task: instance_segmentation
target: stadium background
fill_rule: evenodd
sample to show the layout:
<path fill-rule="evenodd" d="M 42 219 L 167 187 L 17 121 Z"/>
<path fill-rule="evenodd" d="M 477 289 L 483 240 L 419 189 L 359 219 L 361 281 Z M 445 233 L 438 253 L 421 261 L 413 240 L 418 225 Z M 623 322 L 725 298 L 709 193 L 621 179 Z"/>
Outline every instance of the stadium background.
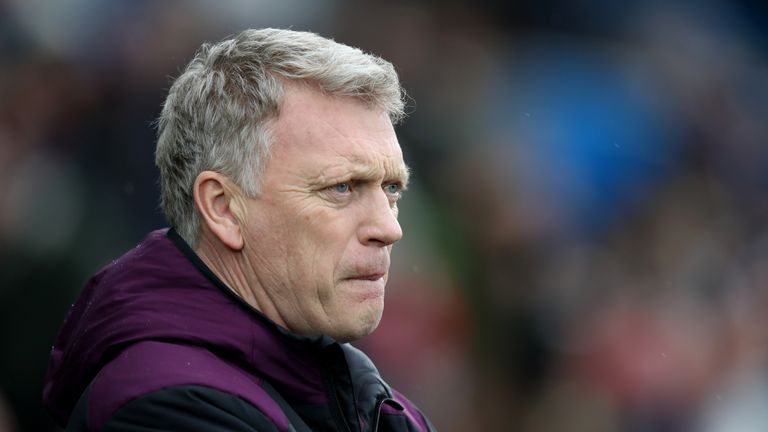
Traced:
<path fill-rule="evenodd" d="M 48 352 L 65 312 L 88 276 L 165 223 L 158 210 L 153 125 L 168 86 L 202 41 L 218 40 L 245 28 L 267 26 L 311 30 L 378 54 L 394 63 L 411 98 L 410 117 L 397 131 L 416 181 L 402 202 L 401 219 L 406 238 L 396 247 L 384 318 L 378 331 L 360 342 L 388 379 L 427 412 L 441 431 L 740 432 L 768 430 L 768 23 L 768 9 L 763 1 L 665 1 L 547 0 L 528 2 L 261 0 L 191 1 L 0 0 L 0 431 L 55 431 L 39 403 Z"/>

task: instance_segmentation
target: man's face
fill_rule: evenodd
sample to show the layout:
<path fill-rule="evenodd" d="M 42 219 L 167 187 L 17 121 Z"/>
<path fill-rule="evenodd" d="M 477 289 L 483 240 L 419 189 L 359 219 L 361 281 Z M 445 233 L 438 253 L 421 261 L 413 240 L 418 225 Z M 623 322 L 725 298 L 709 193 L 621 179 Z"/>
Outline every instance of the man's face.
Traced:
<path fill-rule="evenodd" d="M 257 198 L 247 199 L 244 231 L 248 286 L 260 287 L 261 293 L 255 293 L 263 313 L 296 333 L 307 335 L 325 334 L 343 342 L 353 340 L 369 334 L 378 325 L 383 309 L 384 289 L 388 274 L 392 244 L 403 236 L 397 217 L 397 201 L 407 181 L 408 174 L 394 130 L 386 114 L 351 98 L 330 97 L 308 87 L 288 84 L 279 116 L 273 123 L 274 144 L 265 170 L 262 192 Z"/>

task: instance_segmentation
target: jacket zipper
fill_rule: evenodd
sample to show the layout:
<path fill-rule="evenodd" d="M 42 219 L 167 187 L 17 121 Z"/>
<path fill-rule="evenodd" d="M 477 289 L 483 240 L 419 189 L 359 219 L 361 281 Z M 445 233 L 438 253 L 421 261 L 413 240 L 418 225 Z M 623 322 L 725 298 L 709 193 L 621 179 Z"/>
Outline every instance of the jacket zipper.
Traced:
<path fill-rule="evenodd" d="M 324 366 L 327 384 L 332 394 L 333 399 L 335 403 L 336 412 L 334 417 L 337 423 L 342 423 L 345 431 L 348 432 L 352 432 L 350 427 L 344 416 L 344 412 L 341 406 L 336 389 L 336 387 L 330 372 L 328 369 L 328 366 Z"/>
<path fill-rule="evenodd" d="M 374 425 L 373 432 L 377 432 L 378 431 L 381 414 L 383 407 L 386 402 L 390 401 L 397 402 L 393 400 L 395 399 L 390 398 L 386 398 L 379 402 L 377 406 L 376 413 L 374 421 Z"/>

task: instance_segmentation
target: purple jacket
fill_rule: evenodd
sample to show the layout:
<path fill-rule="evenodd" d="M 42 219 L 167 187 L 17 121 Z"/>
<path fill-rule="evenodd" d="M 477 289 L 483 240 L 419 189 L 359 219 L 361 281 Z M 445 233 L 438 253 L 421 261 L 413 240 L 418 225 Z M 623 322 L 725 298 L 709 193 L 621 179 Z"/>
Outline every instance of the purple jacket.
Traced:
<path fill-rule="evenodd" d="M 429 422 L 408 400 L 384 383 L 370 360 L 361 352 L 348 344 L 339 344 L 327 337 L 309 338 L 290 333 L 248 305 L 223 284 L 173 230 L 159 230 L 149 234 L 143 242 L 92 277 L 69 312 L 53 347 L 44 390 L 44 403 L 56 422 L 70 430 L 106 430 L 114 418 L 129 423 L 139 418 L 148 423 L 145 415 L 129 415 L 153 408 L 153 394 L 180 398 L 181 389 L 190 387 L 244 404 L 246 411 L 270 423 L 268 430 L 379 430 L 427 431 L 434 430 Z M 180 422 L 189 413 L 205 413 L 208 418 L 216 418 L 203 398 L 191 398 L 184 396 L 192 404 L 174 414 Z M 237 417 L 237 410 L 228 410 L 229 415 Z M 245 430 L 265 430 L 260 426 Z"/>

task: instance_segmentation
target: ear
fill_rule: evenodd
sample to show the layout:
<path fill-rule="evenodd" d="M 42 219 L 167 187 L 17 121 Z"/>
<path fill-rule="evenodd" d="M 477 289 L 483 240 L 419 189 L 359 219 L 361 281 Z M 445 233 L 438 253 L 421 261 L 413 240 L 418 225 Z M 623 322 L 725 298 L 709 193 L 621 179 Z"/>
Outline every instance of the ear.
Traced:
<path fill-rule="evenodd" d="M 241 220 L 237 217 L 242 214 L 240 207 L 240 202 L 235 195 L 238 191 L 227 177 L 219 173 L 211 171 L 203 171 L 197 177 L 193 186 L 194 201 L 201 216 L 201 224 L 206 228 L 225 245 L 234 250 L 241 250 L 245 244 L 240 226 Z"/>

